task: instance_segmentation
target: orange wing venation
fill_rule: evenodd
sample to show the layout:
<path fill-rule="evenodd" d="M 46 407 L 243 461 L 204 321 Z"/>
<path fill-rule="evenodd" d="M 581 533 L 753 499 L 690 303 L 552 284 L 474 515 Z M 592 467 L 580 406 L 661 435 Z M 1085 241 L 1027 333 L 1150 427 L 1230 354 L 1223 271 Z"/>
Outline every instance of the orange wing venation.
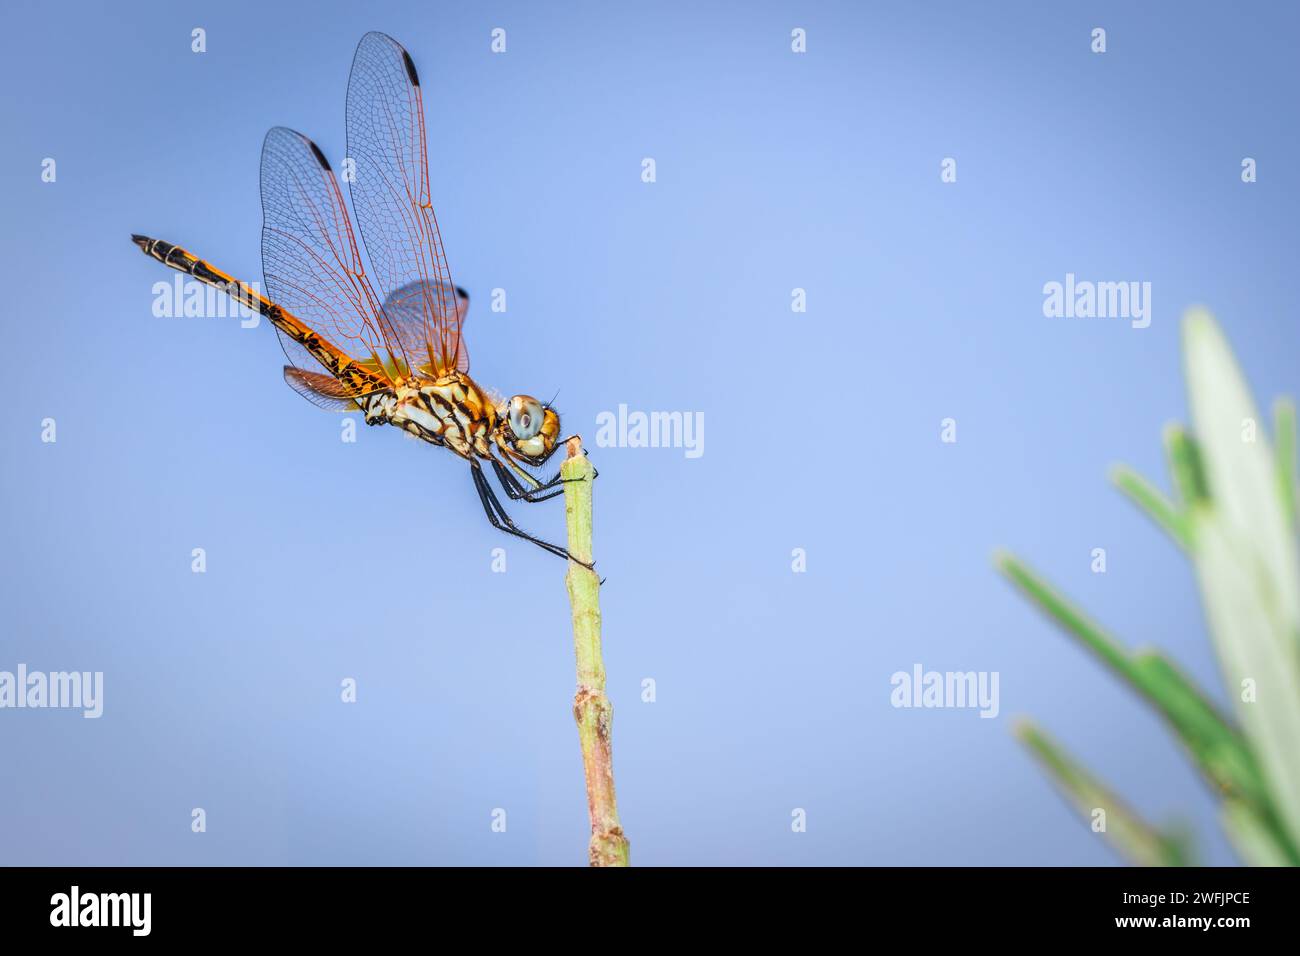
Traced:
<path fill-rule="evenodd" d="M 365 274 L 352 225 L 334 174 L 318 147 L 302 134 L 279 126 L 266 135 L 261 158 L 261 192 L 263 208 L 262 258 L 268 297 L 390 386 L 400 383 L 419 360 L 419 354 L 408 355 L 383 314 L 381 303 Z M 277 329 L 288 360 L 302 371 L 316 373 L 320 364 L 293 337 Z"/>
<path fill-rule="evenodd" d="M 294 366 L 285 366 L 283 372 L 285 382 L 296 392 L 313 404 L 327 410 L 344 412 L 357 411 L 359 407 L 354 396 L 347 386 L 329 374 L 307 371 Z"/>
<path fill-rule="evenodd" d="M 347 155 L 356 162 L 355 177 L 349 184 L 353 207 L 376 287 L 388 295 L 403 291 L 404 307 L 387 314 L 398 351 L 412 363 L 409 367 L 431 374 L 468 367 L 468 358 L 461 340 L 462 317 L 430 199 L 426 132 L 421 90 L 413 61 L 401 45 L 383 33 L 370 32 L 358 44 L 349 80 L 346 109 Z"/>

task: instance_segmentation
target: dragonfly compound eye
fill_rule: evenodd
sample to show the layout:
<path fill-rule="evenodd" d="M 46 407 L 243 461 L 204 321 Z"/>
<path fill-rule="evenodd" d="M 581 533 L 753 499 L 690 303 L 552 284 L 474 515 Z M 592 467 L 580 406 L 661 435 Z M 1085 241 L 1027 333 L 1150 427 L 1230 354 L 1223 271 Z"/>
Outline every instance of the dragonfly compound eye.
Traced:
<path fill-rule="evenodd" d="M 510 428 L 516 439 L 520 441 L 525 441 L 536 436 L 542 427 L 543 419 L 543 411 L 539 402 L 528 396 L 515 396 L 510 400 L 509 419 Z"/>

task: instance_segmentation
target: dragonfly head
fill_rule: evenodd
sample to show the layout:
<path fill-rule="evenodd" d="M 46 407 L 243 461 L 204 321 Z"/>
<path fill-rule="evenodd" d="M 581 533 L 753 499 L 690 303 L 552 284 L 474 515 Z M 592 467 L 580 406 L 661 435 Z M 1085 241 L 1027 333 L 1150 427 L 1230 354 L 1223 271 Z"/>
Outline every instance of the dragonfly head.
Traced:
<path fill-rule="evenodd" d="M 544 405 L 534 398 L 526 395 L 515 395 L 500 409 L 501 417 L 494 435 L 495 441 L 507 453 L 530 462 L 535 459 L 543 459 L 552 452 L 560 434 L 560 416 L 548 405 Z"/>

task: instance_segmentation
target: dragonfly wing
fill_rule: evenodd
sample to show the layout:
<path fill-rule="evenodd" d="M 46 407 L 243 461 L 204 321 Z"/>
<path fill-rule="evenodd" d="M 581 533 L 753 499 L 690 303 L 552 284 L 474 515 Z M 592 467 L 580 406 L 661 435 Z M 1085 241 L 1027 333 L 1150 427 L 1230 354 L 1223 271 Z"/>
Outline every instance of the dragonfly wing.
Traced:
<path fill-rule="evenodd" d="M 304 370 L 294 366 L 285 366 L 283 371 L 285 382 L 295 391 L 313 404 L 330 411 L 349 412 L 358 410 L 359 406 L 345 385 L 331 375 Z"/>
<path fill-rule="evenodd" d="M 265 137 L 261 161 L 261 193 L 263 209 L 262 258 L 268 297 L 290 312 L 339 351 L 377 372 L 387 385 L 397 384 L 404 376 L 399 360 L 407 360 L 383 315 L 380 304 L 362 265 L 353 227 L 332 169 L 317 146 L 301 133 L 276 126 Z M 318 372 L 320 365 L 296 342 L 282 333 L 281 340 L 290 363 L 305 371 Z"/>
<path fill-rule="evenodd" d="M 469 302 L 469 294 L 459 287 L 445 288 L 431 288 L 429 282 L 421 280 L 401 287 L 390 294 L 384 301 L 383 308 L 385 315 L 394 327 L 400 329 L 417 329 L 424 322 L 430 303 L 453 302 L 456 312 L 455 318 L 445 319 L 439 313 L 439 318 L 449 326 L 455 328 L 458 341 L 454 353 L 457 357 L 456 369 L 467 373 L 469 366 L 468 350 L 461 336 Z M 417 367 L 417 371 L 435 378 L 438 370 L 427 365 Z"/>
<path fill-rule="evenodd" d="M 418 359 L 412 356 L 413 367 L 427 367 L 435 373 L 469 365 L 461 339 L 462 315 L 432 207 L 427 158 L 427 141 L 421 88 L 413 60 L 401 45 L 383 33 L 371 32 L 362 37 L 355 55 L 349 81 L 346 106 L 347 154 L 356 164 L 355 177 L 348 186 L 376 287 L 387 294 L 405 291 L 405 306 L 390 323 L 404 354 L 420 352 Z M 448 129 L 437 141 L 451 141 Z"/>

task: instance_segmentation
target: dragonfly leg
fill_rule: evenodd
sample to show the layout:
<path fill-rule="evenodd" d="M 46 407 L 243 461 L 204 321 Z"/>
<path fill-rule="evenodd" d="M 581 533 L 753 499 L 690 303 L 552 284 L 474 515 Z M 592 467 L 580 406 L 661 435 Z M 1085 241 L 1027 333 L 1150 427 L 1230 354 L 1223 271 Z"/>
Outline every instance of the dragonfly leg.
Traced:
<path fill-rule="evenodd" d="M 503 463 L 493 457 L 491 462 L 502 487 L 513 501 L 526 501 L 530 502 L 547 501 L 561 492 L 541 493 L 571 481 L 582 481 L 579 476 L 572 480 L 560 476 L 560 472 L 556 472 L 545 481 L 530 475 L 509 458 Z M 557 445 L 540 458 L 530 459 L 529 463 L 539 467 L 546 463 L 560 445 Z M 595 481 L 602 474 L 591 465 L 591 480 Z M 587 454 L 585 448 L 581 454 Z"/>
<path fill-rule="evenodd" d="M 558 474 L 544 484 L 539 482 L 531 489 L 524 487 L 523 483 L 504 464 L 492 458 L 492 464 L 506 494 L 513 500 L 522 500 L 532 503 L 546 501 L 563 493 L 563 488 L 555 489 L 555 485 L 564 483 Z M 528 475 L 529 481 L 538 482 L 532 476 Z"/>
<path fill-rule="evenodd" d="M 497 529 L 531 542 L 545 550 L 560 557 L 572 560 L 590 569 L 594 567 L 594 563 L 588 563 L 579 561 L 563 548 L 544 541 L 518 528 L 509 517 L 492 490 L 478 462 L 471 459 L 471 470 L 476 489 L 491 524 Z"/>
<path fill-rule="evenodd" d="M 562 493 L 562 489 L 551 491 L 555 486 L 574 481 L 582 481 L 582 478 L 563 478 L 559 471 L 544 483 L 519 467 L 512 461 L 508 459 L 503 464 L 493 457 L 492 463 L 500 481 L 508 496 L 514 500 L 523 500 L 533 503 L 548 500 Z M 527 482 L 532 487 L 525 487 L 523 482 Z M 593 467 L 593 480 L 595 476 Z"/>

